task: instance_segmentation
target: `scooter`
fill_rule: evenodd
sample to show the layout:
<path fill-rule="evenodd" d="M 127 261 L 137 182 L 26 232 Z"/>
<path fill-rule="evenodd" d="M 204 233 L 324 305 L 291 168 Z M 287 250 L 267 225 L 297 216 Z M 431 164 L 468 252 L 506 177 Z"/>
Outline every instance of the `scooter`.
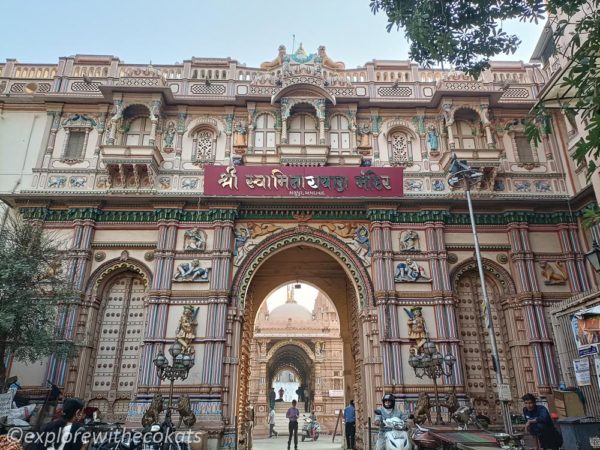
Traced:
<path fill-rule="evenodd" d="M 316 441 L 320 434 L 320 425 L 317 420 L 313 420 L 309 417 L 304 416 L 304 423 L 302 428 L 302 432 L 301 439 L 303 443 L 307 438 Z"/>
<path fill-rule="evenodd" d="M 414 450 L 413 444 L 406 427 L 405 421 L 397 417 L 392 417 L 383 420 L 384 427 L 385 449 L 388 450 Z M 380 411 L 376 409 L 375 414 L 377 415 L 381 415 Z"/>

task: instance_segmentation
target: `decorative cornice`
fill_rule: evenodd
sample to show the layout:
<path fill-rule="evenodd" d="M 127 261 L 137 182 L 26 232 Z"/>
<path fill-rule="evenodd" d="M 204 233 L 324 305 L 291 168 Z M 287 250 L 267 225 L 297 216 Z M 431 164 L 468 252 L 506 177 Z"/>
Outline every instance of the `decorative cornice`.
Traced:
<path fill-rule="evenodd" d="M 26 219 L 44 220 L 50 222 L 67 222 L 87 219 L 102 223 L 112 222 L 119 223 L 152 223 L 164 220 L 173 220 L 181 222 L 208 223 L 219 221 L 250 220 L 294 220 L 298 212 L 310 215 L 311 221 L 340 220 L 387 222 L 405 224 L 420 224 L 428 222 L 439 222 L 449 225 L 470 225 L 469 215 L 465 213 L 456 213 L 446 210 L 399 211 L 392 209 L 372 209 L 367 211 L 363 209 L 330 209 L 298 210 L 293 208 L 285 209 L 255 209 L 237 210 L 233 208 L 214 208 L 206 210 L 185 210 L 181 208 L 158 208 L 151 210 L 104 210 L 97 208 L 52 209 L 45 207 L 23 207 L 19 209 Z M 524 211 L 507 211 L 499 213 L 476 214 L 476 225 L 507 225 L 511 223 L 525 223 L 533 225 L 551 225 L 576 223 L 577 214 L 566 211 L 546 212 Z"/>

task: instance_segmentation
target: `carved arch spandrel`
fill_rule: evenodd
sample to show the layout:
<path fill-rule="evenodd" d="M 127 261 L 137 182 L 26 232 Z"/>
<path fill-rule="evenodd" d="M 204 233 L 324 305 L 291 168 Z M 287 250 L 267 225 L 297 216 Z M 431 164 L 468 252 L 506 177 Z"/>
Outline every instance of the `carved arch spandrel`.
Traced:
<path fill-rule="evenodd" d="M 232 300 L 237 300 L 237 305 L 242 311 L 245 307 L 246 294 L 254 275 L 265 261 L 273 254 L 298 245 L 309 245 L 324 251 L 334 258 L 344 269 L 347 275 L 351 280 L 358 294 L 360 306 L 374 305 L 373 286 L 369 274 L 357 255 L 346 243 L 327 233 L 311 227 L 298 227 L 285 230 L 274 234 L 257 244 L 247 255 L 234 276 L 231 293 Z"/>

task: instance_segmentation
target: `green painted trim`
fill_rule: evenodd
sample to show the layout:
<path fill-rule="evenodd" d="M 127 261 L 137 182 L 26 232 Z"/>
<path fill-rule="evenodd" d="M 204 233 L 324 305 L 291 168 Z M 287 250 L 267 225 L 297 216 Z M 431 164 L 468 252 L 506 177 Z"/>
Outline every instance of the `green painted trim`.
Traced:
<path fill-rule="evenodd" d="M 173 220 L 181 222 L 208 223 L 219 221 L 252 220 L 295 220 L 297 215 L 310 216 L 310 220 L 320 221 L 331 220 L 372 221 L 376 222 L 409 223 L 441 222 L 447 225 L 470 225 L 469 215 L 465 213 L 452 213 L 446 210 L 428 210 L 409 212 L 390 210 L 363 210 L 333 209 L 329 210 L 263 209 L 248 209 L 236 210 L 232 208 L 225 208 L 191 211 L 178 208 L 159 208 L 152 210 L 103 210 L 95 208 L 74 208 L 57 210 L 40 207 L 25 207 L 20 209 L 25 218 L 53 222 L 66 222 L 76 220 L 92 220 L 96 222 L 137 223 L 155 223 L 162 220 Z M 511 223 L 524 223 L 536 225 L 551 225 L 576 222 L 577 214 L 568 211 L 548 212 L 518 211 L 510 211 L 501 213 L 485 214 L 475 214 L 477 225 L 507 225 Z"/>

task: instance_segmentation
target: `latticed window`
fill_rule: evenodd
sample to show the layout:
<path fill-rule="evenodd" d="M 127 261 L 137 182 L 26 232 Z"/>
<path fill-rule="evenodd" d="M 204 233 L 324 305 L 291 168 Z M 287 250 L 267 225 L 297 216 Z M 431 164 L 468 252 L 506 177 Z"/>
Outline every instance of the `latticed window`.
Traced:
<path fill-rule="evenodd" d="M 514 138 L 517 150 L 517 154 L 519 162 L 524 163 L 532 163 L 536 162 L 534 150 L 531 146 L 529 141 L 527 137 L 523 135 L 515 135 Z"/>
<path fill-rule="evenodd" d="M 275 119 L 269 114 L 262 114 L 257 117 L 256 126 L 254 133 L 254 149 L 261 151 L 275 151 L 276 143 Z"/>
<path fill-rule="evenodd" d="M 67 143 L 64 154 L 64 159 L 73 160 L 81 158 L 83 153 L 84 147 L 86 140 L 86 131 L 70 131 L 68 134 Z"/>
<path fill-rule="evenodd" d="M 391 160 L 392 164 L 407 164 L 412 158 L 412 145 L 409 137 L 406 133 L 402 132 L 395 132 L 391 134 L 389 143 L 390 147 L 390 152 Z"/>
<path fill-rule="evenodd" d="M 346 117 L 339 115 L 334 115 L 330 121 L 330 131 L 329 135 L 330 139 L 330 147 L 332 151 L 350 151 L 350 139 L 349 122 Z"/>
<path fill-rule="evenodd" d="M 194 142 L 195 154 L 195 161 L 213 161 L 215 157 L 215 144 L 214 133 L 210 130 L 203 129 L 197 132 Z"/>

